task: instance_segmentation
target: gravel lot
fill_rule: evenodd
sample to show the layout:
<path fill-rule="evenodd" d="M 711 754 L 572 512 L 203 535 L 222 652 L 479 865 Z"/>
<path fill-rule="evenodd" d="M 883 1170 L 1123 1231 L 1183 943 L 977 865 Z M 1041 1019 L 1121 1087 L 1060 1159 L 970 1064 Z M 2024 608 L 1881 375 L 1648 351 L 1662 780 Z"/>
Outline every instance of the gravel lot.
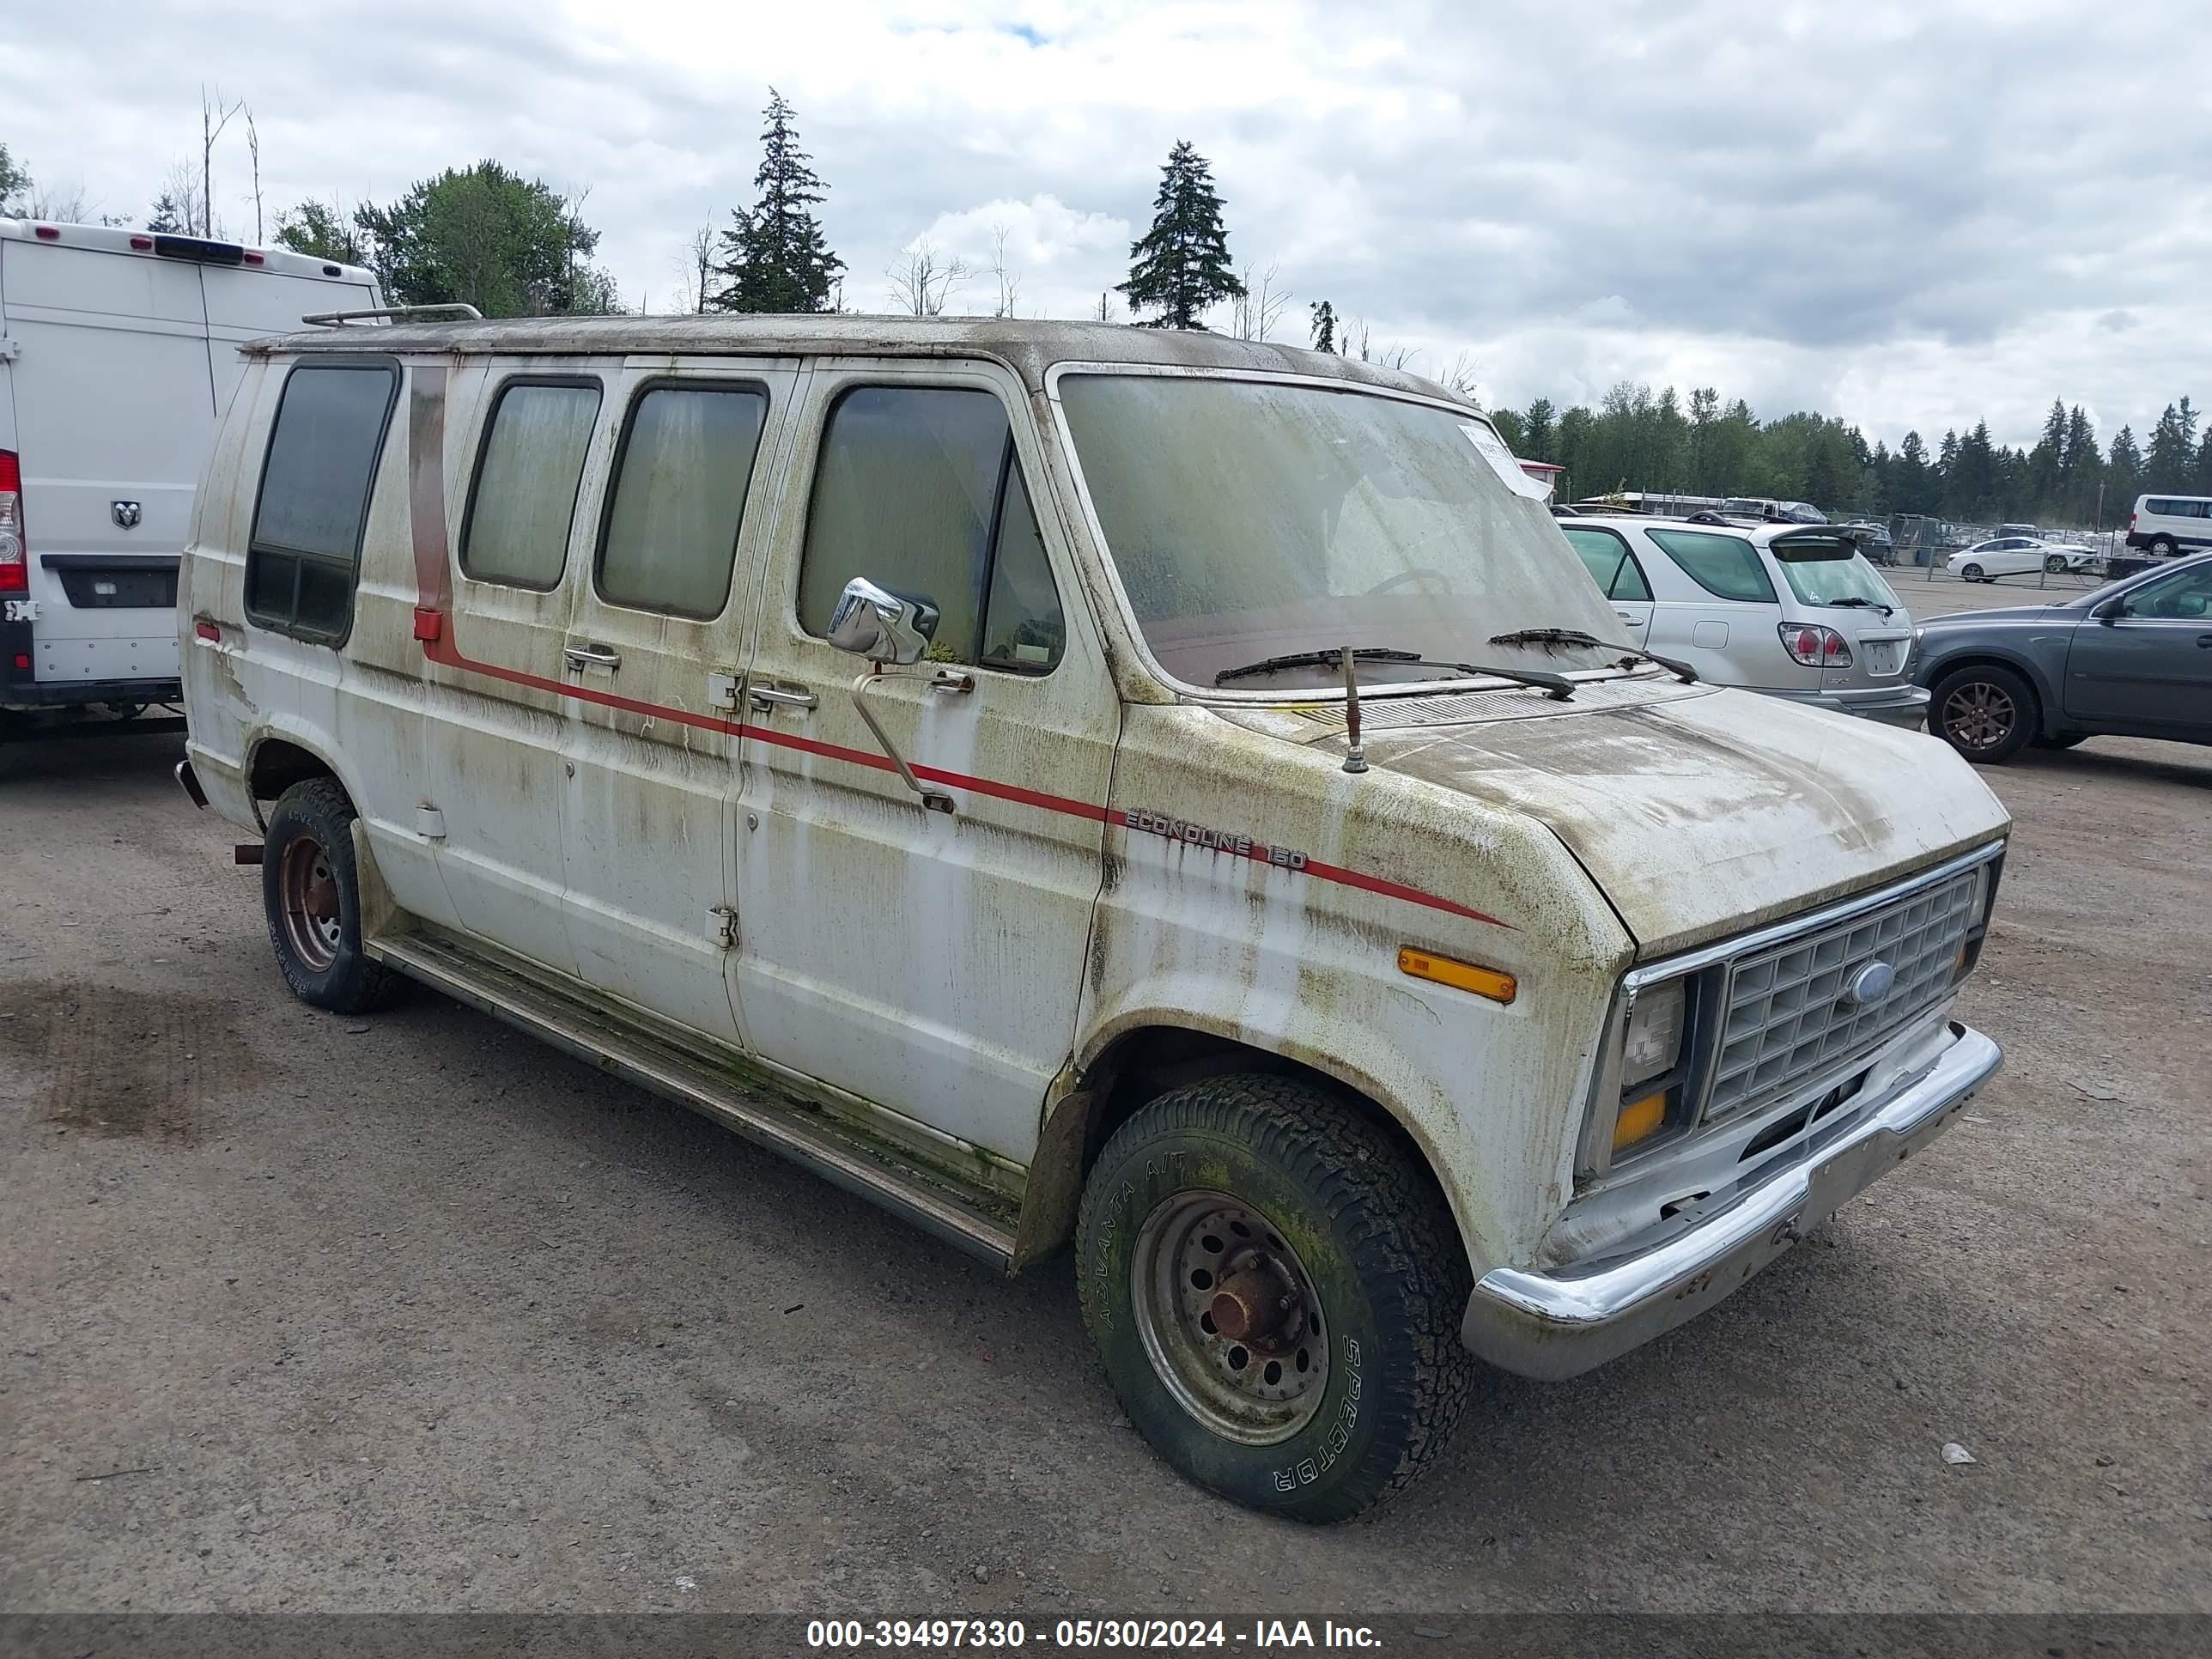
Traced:
<path fill-rule="evenodd" d="M 259 921 L 257 871 L 232 867 L 228 827 L 191 811 L 167 775 L 178 740 L 155 737 L 0 746 L 0 1605 L 10 1609 L 758 1609 L 890 1616 L 1597 1608 L 2179 1610 L 2212 1607 L 2212 751 L 2106 738 L 1990 775 L 2020 822 L 1992 941 L 1963 1012 L 2007 1045 L 2009 1068 L 1955 1130 L 1711 1316 L 1588 1378 L 1554 1386 L 1493 1377 L 1447 1466 L 1374 1522 L 1321 1533 L 1250 1516 L 1184 1486 L 1124 1426 L 1085 1346 L 1065 1263 L 1012 1284 L 696 1119 L 430 995 L 366 1022 L 313 1013 L 284 994 Z M 1914 581 L 1907 600 L 1996 592 Z"/>

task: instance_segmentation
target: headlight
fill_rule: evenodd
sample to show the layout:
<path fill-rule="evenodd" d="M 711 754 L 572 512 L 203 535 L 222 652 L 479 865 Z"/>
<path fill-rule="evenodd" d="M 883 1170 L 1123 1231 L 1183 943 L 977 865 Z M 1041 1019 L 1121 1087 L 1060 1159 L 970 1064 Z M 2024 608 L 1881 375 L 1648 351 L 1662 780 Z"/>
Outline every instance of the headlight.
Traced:
<path fill-rule="evenodd" d="M 1694 973 L 1644 981 L 1632 975 L 1622 1003 L 1617 1002 L 1607 1045 L 1594 1082 L 1594 1094 L 1578 1156 L 1579 1177 L 1587 1180 L 1601 1176 L 1620 1157 L 1645 1146 L 1686 1121 L 1693 1034 L 1697 1030 L 1704 975 Z"/>
<path fill-rule="evenodd" d="M 1680 1056 L 1686 1004 L 1685 988 L 1681 980 L 1669 980 L 1651 987 L 1637 994 L 1629 1016 L 1623 1038 L 1621 1077 L 1624 1091 L 1660 1077 L 1674 1067 Z"/>

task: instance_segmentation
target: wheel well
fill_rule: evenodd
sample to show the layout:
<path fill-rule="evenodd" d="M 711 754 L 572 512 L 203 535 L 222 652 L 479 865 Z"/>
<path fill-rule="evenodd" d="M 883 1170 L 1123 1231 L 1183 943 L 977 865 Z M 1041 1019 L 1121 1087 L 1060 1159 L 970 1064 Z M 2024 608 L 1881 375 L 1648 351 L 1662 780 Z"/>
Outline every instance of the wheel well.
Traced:
<path fill-rule="evenodd" d="M 253 750 L 248 773 L 249 787 L 255 799 L 275 799 L 295 784 L 316 777 L 337 778 L 334 769 L 310 750 L 282 738 L 267 738 Z"/>
<path fill-rule="evenodd" d="M 1374 1099 L 1313 1066 L 1218 1035 L 1182 1028 L 1153 1026 L 1127 1032 L 1114 1039 L 1085 1072 L 1085 1084 L 1099 1100 L 1086 1125 L 1081 1168 L 1085 1178 L 1109 1139 L 1139 1108 L 1164 1092 L 1212 1077 L 1259 1073 L 1303 1079 L 1378 1128 L 1396 1143 L 1444 1200 L 1446 1213 L 1456 1216 L 1422 1146 L 1398 1120 Z"/>
<path fill-rule="evenodd" d="M 2021 679 L 2027 687 L 2033 703 L 2034 723 L 2039 729 L 2045 720 L 2047 704 L 2044 690 L 2034 673 L 2018 662 L 1991 654 L 1976 653 L 1940 661 L 1928 668 L 1925 682 L 1932 692 L 1940 681 L 1963 669 L 2001 669 Z M 1931 706 L 1931 732 L 1934 715 Z"/>

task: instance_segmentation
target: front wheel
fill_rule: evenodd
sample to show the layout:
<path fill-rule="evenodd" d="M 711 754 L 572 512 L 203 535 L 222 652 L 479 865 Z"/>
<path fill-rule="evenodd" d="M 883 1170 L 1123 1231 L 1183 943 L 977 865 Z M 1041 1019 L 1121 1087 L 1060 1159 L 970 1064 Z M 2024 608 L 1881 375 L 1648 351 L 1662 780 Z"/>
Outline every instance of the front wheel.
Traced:
<path fill-rule="evenodd" d="M 1156 1451 L 1188 1477 L 1248 1506 L 1316 1522 L 1348 1519 L 1409 1484 L 1441 1451 L 1468 1397 L 1473 1364 L 1458 1341 L 1458 1323 L 1472 1283 L 1454 1222 L 1425 1168 L 1385 1132 L 1317 1087 L 1293 1079 L 1257 1074 L 1213 1079 L 1157 1097 L 1115 1133 L 1086 1183 L 1077 1236 L 1084 1319 L 1127 1416 Z"/>
<path fill-rule="evenodd" d="M 387 1003 L 402 982 L 362 948 L 358 874 L 350 830 L 357 814 L 340 785 L 327 777 L 303 781 L 284 792 L 269 819 L 262 863 L 264 910 L 280 970 L 295 994 L 313 1006 L 343 1013 L 366 1012 Z"/>
<path fill-rule="evenodd" d="M 1960 574 L 1962 580 L 1971 583 L 1978 583 L 1984 580 L 1983 567 L 1979 564 L 1970 562 L 1961 568 Z"/>
<path fill-rule="evenodd" d="M 1932 690 L 1929 727 L 1969 761 L 1992 765 L 2008 760 L 2033 735 L 2037 723 L 2037 708 L 2032 689 L 2020 675 L 2006 668 L 1992 665 L 1960 668 L 1943 677 Z"/>

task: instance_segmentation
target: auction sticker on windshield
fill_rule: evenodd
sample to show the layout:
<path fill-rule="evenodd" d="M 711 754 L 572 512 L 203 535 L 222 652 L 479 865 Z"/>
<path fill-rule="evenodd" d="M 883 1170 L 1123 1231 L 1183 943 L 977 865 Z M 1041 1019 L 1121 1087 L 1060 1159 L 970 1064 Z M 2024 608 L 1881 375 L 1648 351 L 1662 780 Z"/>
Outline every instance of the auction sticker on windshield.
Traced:
<path fill-rule="evenodd" d="M 1547 487 L 1527 473 L 1498 434 L 1487 425 L 1478 422 L 1460 422 L 1459 428 L 1501 479 L 1518 495 L 1538 500 L 1547 495 Z"/>

